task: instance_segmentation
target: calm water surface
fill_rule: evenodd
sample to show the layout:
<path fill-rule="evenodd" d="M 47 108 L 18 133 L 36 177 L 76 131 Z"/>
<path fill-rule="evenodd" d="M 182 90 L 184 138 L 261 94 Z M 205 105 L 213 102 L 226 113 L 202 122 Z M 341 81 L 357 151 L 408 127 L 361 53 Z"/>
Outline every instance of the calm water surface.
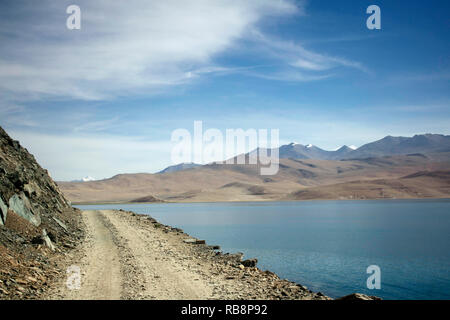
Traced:
<path fill-rule="evenodd" d="M 450 200 L 388 200 L 384 201 L 321 201 L 297 202 L 229 203 L 163 204 L 145 204 L 77 206 L 82 209 L 121 209 L 148 214 L 165 224 L 182 228 L 186 232 L 196 237 L 207 240 L 208 244 L 219 244 L 224 252 L 243 252 L 246 258 L 258 257 L 258 267 L 276 272 L 279 276 L 308 286 L 311 290 L 320 291 L 332 297 L 338 297 L 354 292 L 359 292 L 382 297 L 386 299 L 450 299 Z M 381 290 L 369 290 L 366 286 L 367 276 L 366 270 L 369 265 L 378 265 L 381 269 Z"/>

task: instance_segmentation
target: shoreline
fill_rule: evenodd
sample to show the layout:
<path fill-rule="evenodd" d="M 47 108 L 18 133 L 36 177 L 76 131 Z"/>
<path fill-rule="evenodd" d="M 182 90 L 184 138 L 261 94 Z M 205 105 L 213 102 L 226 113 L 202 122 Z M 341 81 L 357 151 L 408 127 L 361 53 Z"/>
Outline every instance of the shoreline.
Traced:
<path fill-rule="evenodd" d="M 243 253 L 222 252 L 220 245 L 212 245 L 207 243 L 206 240 L 202 240 L 185 233 L 182 229 L 163 224 L 148 214 L 139 214 L 132 211 L 118 209 L 114 211 L 130 215 L 136 218 L 140 223 L 148 221 L 166 234 L 171 233 L 185 243 L 189 241 L 188 245 L 198 254 L 203 257 L 216 263 L 227 265 L 234 269 L 225 273 L 225 277 L 229 280 L 248 278 L 254 278 L 255 283 L 264 278 L 263 282 L 270 279 L 272 288 L 268 290 L 268 296 L 276 300 L 359 300 L 381 300 L 380 298 L 357 293 L 349 293 L 345 297 L 332 298 L 319 291 L 315 293 L 299 283 L 285 279 L 280 278 L 277 274 L 269 270 L 263 270 L 257 267 L 258 259 L 255 257 L 243 260 Z M 261 283 L 253 289 L 261 288 Z M 242 277 L 242 272 L 244 272 L 244 277 Z M 237 276 L 236 271 L 239 273 Z"/>
<path fill-rule="evenodd" d="M 87 237 L 80 247 L 68 257 L 66 264 L 73 263 L 79 265 L 83 271 L 82 289 L 78 292 L 67 290 L 63 279 L 53 285 L 46 295 L 47 299 L 110 299 L 159 300 L 334 300 L 320 292 L 313 292 L 301 284 L 281 278 L 271 271 L 258 269 L 256 258 L 243 260 L 243 254 L 222 252 L 219 245 L 211 245 L 186 233 L 181 229 L 160 223 L 149 215 L 123 210 L 89 210 L 81 212 L 86 226 Z M 338 299 L 359 300 L 374 300 L 379 298 L 349 293 L 349 295 Z M 99 272 L 106 267 L 116 271 L 114 277 L 108 272 Z M 98 283 L 112 283 L 112 287 L 99 288 Z M 111 259 L 106 262 L 101 259 Z"/>
<path fill-rule="evenodd" d="M 161 223 L 150 215 L 144 214 L 139 214 L 132 211 L 120 210 L 116 210 L 122 214 L 130 215 L 136 219 L 139 224 L 146 223 L 150 223 L 156 230 L 172 236 L 183 246 L 187 246 L 194 255 L 203 259 L 210 263 L 217 264 L 221 269 L 222 276 L 233 286 L 232 281 L 236 281 L 245 280 L 247 282 L 260 282 L 261 279 L 270 282 L 275 289 L 266 291 L 267 296 L 273 299 L 298 299 L 300 298 L 310 300 L 329 300 L 333 299 L 320 292 L 313 292 L 303 285 L 283 279 L 274 273 L 268 270 L 262 270 L 257 267 L 257 257 L 243 260 L 243 253 L 222 252 L 220 244 L 216 245 L 209 244 L 204 240 L 192 236 L 186 233 L 182 229 L 166 225 Z M 260 289 L 264 287 L 256 284 L 254 289 Z M 218 272 L 215 276 L 219 276 Z M 250 299 L 253 297 L 246 297 Z"/>
<path fill-rule="evenodd" d="M 347 201 L 362 201 L 360 202 L 369 201 L 408 201 L 431 200 L 429 201 L 438 200 L 450 200 L 450 198 L 446 197 L 438 197 L 434 198 L 430 197 L 424 198 L 384 198 L 362 199 L 318 199 L 296 200 L 256 200 L 250 201 L 246 200 L 240 201 L 175 201 L 153 202 L 131 202 L 127 201 L 107 202 L 102 201 L 98 202 L 72 202 L 71 204 L 72 206 L 105 205 L 148 205 L 152 204 L 156 205 L 161 204 L 204 204 L 227 203 L 260 203 L 281 202 L 286 203 L 290 202 L 295 203 L 309 202 L 336 201 L 342 202 Z"/>

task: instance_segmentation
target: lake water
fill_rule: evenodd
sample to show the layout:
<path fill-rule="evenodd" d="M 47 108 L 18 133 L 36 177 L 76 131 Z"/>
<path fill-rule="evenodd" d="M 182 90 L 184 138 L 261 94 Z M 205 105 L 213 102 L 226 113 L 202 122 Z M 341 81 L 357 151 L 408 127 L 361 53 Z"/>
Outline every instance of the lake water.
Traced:
<path fill-rule="evenodd" d="M 297 202 L 229 203 L 99 205 L 78 207 L 82 209 L 121 209 L 148 214 L 165 224 L 181 228 L 192 236 L 207 240 L 207 244 L 219 244 L 224 252 L 243 252 L 246 258 L 258 257 L 258 268 L 271 270 L 282 277 L 302 284 L 315 291 L 320 291 L 334 298 L 356 292 L 379 296 L 385 299 L 450 299 L 450 200 L 388 200 L 384 201 L 319 201 Z M 366 283 L 369 276 L 366 272 L 369 265 L 378 265 L 381 270 L 381 289 L 368 290 Z"/>

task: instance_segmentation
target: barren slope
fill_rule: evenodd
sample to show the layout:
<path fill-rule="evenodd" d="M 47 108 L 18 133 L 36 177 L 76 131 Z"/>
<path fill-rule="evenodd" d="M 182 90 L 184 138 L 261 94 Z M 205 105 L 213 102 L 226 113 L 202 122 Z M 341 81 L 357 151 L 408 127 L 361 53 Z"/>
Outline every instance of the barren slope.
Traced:
<path fill-rule="evenodd" d="M 204 201 L 258 201 L 286 199 L 286 195 L 310 188 L 317 195 L 313 198 L 347 198 L 348 194 L 343 195 L 339 192 L 325 192 L 317 193 L 314 188 L 334 185 L 350 182 L 357 189 L 356 181 L 364 181 L 361 185 L 362 194 L 360 198 L 379 198 L 379 183 L 367 184 L 370 180 L 386 180 L 397 179 L 417 172 L 446 170 L 450 168 L 449 153 L 428 155 L 416 154 L 405 156 L 398 156 L 340 161 L 285 159 L 280 159 L 280 168 L 278 174 L 273 176 L 260 176 L 258 165 L 234 165 L 214 164 L 183 171 L 163 174 L 122 174 L 106 180 L 80 183 L 70 182 L 59 182 L 60 187 L 68 199 L 75 203 L 126 202 L 154 197 L 166 201 L 185 201 L 189 202 Z M 387 188 L 384 197 L 411 198 L 413 193 L 407 191 L 403 192 L 401 188 L 392 193 L 393 188 Z M 434 183 L 428 183 L 427 196 L 440 197 L 450 195 L 444 191 L 433 192 Z M 414 189 L 417 197 L 421 197 L 421 184 Z"/>
<path fill-rule="evenodd" d="M 361 180 L 309 188 L 297 191 L 290 194 L 285 198 L 288 200 L 342 199 L 373 199 L 400 198 L 404 199 L 413 198 L 446 198 L 450 196 L 450 171 L 422 171 L 402 178 L 390 179 Z"/>

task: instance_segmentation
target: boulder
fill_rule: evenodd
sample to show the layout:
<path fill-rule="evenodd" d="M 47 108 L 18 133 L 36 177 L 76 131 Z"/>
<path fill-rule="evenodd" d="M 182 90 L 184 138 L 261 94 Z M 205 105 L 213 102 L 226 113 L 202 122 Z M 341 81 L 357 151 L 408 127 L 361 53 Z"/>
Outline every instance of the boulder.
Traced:
<path fill-rule="evenodd" d="M 43 229 L 42 232 L 42 239 L 47 246 L 48 247 L 53 251 L 55 251 L 55 247 L 52 242 L 45 229 Z"/>
<path fill-rule="evenodd" d="M 9 200 L 9 209 L 13 211 L 20 216 L 27 220 L 31 223 L 36 226 L 39 226 L 41 222 L 39 214 L 35 215 L 32 211 L 31 205 L 28 198 L 26 197 L 24 193 L 19 193 L 21 194 L 14 194 Z"/>
<path fill-rule="evenodd" d="M 251 259 L 250 259 L 242 261 L 242 265 L 246 267 L 256 267 L 258 260 L 255 258 Z"/>
<path fill-rule="evenodd" d="M 204 244 L 207 242 L 204 240 L 200 240 L 192 238 L 188 238 L 190 239 L 184 239 L 183 241 L 184 243 L 195 244 Z"/>
<path fill-rule="evenodd" d="M 52 217 L 52 218 L 60 227 L 64 229 L 65 232 L 69 231 L 68 230 L 66 225 L 61 221 L 55 217 Z"/>
<path fill-rule="evenodd" d="M 23 188 L 24 191 L 26 196 L 30 197 L 35 196 L 39 196 L 40 194 L 39 190 L 35 184 L 33 183 L 27 183 L 29 184 L 25 184 Z"/>

